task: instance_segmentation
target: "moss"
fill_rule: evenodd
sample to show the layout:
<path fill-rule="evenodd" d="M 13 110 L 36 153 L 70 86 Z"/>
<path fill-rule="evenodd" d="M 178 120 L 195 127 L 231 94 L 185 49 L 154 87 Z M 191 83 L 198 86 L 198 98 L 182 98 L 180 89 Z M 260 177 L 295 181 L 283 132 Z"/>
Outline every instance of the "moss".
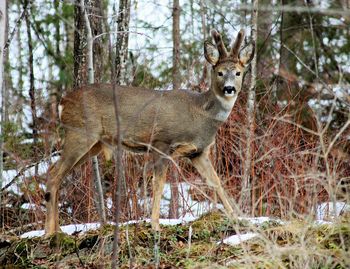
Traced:
<path fill-rule="evenodd" d="M 50 248 L 58 251 L 60 255 L 64 255 L 75 252 L 77 247 L 77 242 L 76 238 L 68 235 L 64 233 L 56 233 L 56 234 L 51 237 L 50 236 L 49 244 Z"/>

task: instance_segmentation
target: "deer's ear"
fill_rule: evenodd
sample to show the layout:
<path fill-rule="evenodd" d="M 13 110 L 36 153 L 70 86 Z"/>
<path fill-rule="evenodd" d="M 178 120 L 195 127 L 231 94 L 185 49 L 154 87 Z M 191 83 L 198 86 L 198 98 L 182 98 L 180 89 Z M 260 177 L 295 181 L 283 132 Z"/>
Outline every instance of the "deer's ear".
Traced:
<path fill-rule="evenodd" d="M 217 48 L 213 44 L 208 41 L 205 41 L 204 46 L 204 54 L 206 59 L 210 64 L 214 66 L 218 62 L 219 58 L 219 52 Z"/>
<path fill-rule="evenodd" d="M 240 62 L 245 66 L 249 64 L 253 58 L 254 56 L 255 46 L 254 44 L 250 42 L 244 47 L 240 50 L 238 57 Z"/>

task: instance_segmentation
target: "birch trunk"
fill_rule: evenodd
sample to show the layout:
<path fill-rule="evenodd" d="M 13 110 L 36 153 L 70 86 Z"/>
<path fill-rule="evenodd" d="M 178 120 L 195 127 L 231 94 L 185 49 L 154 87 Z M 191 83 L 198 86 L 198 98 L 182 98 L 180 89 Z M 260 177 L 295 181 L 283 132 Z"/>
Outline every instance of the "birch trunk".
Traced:
<path fill-rule="evenodd" d="M 255 88 L 256 84 L 257 66 L 257 47 L 254 52 L 254 56 L 251 65 L 251 83 L 248 91 L 247 106 L 247 125 L 248 127 L 246 131 L 246 148 L 244 156 L 245 156 L 243 171 L 242 194 L 242 208 L 245 213 L 249 213 L 249 209 L 252 208 L 252 197 L 251 199 L 252 191 L 252 186 L 251 181 L 252 177 L 251 172 L 253 165 L 253 159 L 254 137 L 255 115 L 256 95 Z M 251 35 L 254 43 L 257 44 L 257 28 L 258 6 L 258 0 L 253 0 L 252 22 Z"/>
<path fill-rule="evenodd" d="M 116 72 L 116 84 L 122 85 L 126 85 L 128 81 L 127 80 L 127 72 L 126 64 L 128 56 L 128 46 L 129 32 L 130 10 L 130 0 L 121 0 L 119 3 L 119 11 L 117 21 L 117 35 L 116 56 L 115 60 Z"/>
<path fill-rule="evenodd" d="M 112 78 L 116 85 L 126 85 L 128 81 L 127 73 L 127 68 L 126 63 L 128 55 L 129 26 L 130 16 L 130 0 L 121 0 L 119 4 L 117 20 L 117 39 L 114 64 L 115 68 L 115 76 Z M 123 208 L 128 206 L 126 191 L 126 184 L 123 171 L 119 169 L 121 164 L 121 159 L 116 161 L 118 174 L 118 179 L 116 189 L 116 191 L 118 194 L 115 201 L 113 201 L 115 207 Z M 115 108 L 117 111 L 118 100 L 115 100 Z M 116 154 L 121 154 L 119 151 L 120 147 L 118 147 Z M 119 120 L 116 118 L 117 122 Z"/>
<path fill-rule="evenodd" d="M 106 218 L 104 202 L 103 192 L 99 167 L 97 156 L 92 157 L 94 177 L 95 197 L 95 201 L 100 217 L 100 221 L 102 225 L 106 223 Z M 80 0 L 81 5 L 82 13 L 84 17 L 85 24 L 87 36 L 87 53 L 88 75 L 88 83 L 93 84 L 95 80 L 94 75 L 93 49 L 93 39 L 91 25 L 87 13 L 84 3 L 84 0 Z"/>
<path fill-rule="evenodd" d="M 120 0 L 119 5 L 119 11 L 117 19 L 117 42 L 115 54 L 115 59 L 112 49 L 111 39 L 109 39 L 109 51 L 111 59 L 111 79 L 113 87 L 114 103 L 117 132 L 117 147 L 113 158 L 116 160 L 117 176 L 117 184 L 114 199 L 114 208 L 115 222 L 114 237 L 112 255 L 112 261 L 111 268 L 113 269 L 118 267 L 119 231 L 119 225 L 121 204 L 123 191 L 122 192 L 122 187 L 126 185 L 122 165 L 122 156 L 121 145 L 122 135 L 120 131 L 119 106 L 119 101 L 115 87 L 117 85 L 127 85 L 126 64 L 128 53 L 129 21 L 130 21 L 130 0 Z"/>

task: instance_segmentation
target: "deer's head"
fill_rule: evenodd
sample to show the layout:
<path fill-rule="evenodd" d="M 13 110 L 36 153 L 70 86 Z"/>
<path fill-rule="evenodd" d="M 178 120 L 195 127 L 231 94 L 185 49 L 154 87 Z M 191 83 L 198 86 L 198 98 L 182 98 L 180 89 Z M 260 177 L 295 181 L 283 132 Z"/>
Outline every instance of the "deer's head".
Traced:
<path fill-rule="evenodd" d="M 204 54 L 207 61 L 212 65 L 211 82 L 211 87 L 216 96 L 223 98 L 227 101 L 235 100 L 242 86 L 242 80 L 245 69 L 252 59 L 254 54 L 254 45 L 251 43 L 241 49 L 241 45 L 244 38 L 244 34 L 243 29 L 239 32 L 236 39 L 232 45 L 230 52 L 227 51 L 220 34 L 214 29 L 211 33 L 216 45 L 214 45 L 207 40 L 204 45 Z"/>

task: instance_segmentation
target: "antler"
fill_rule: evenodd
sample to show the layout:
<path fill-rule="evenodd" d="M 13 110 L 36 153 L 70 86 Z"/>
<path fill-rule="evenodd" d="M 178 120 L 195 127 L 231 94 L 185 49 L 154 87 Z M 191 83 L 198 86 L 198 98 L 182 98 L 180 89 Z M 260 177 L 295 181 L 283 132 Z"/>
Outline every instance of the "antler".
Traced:
<path fill-rule="evenodd" d="M 226 58 L 228 55 L 226 48 L 222 40 L 222 38 L 220 34 L 214 29 L 211 31 L 212 37 L 213 37 L 216 44 L 216 46 L 219 52 L 219 58 L 222 59 Z"/>
<path fill-rule="evenodd" d="M 238 59 L 238 56 L 239 50 L 243 41 L 244 37 L 244 33 L 243 29 L 241 29 L 238 34 L 234 43 L 233 44 L 230 52 L 230 56 L 234 58 L 234 59 Z"/>

